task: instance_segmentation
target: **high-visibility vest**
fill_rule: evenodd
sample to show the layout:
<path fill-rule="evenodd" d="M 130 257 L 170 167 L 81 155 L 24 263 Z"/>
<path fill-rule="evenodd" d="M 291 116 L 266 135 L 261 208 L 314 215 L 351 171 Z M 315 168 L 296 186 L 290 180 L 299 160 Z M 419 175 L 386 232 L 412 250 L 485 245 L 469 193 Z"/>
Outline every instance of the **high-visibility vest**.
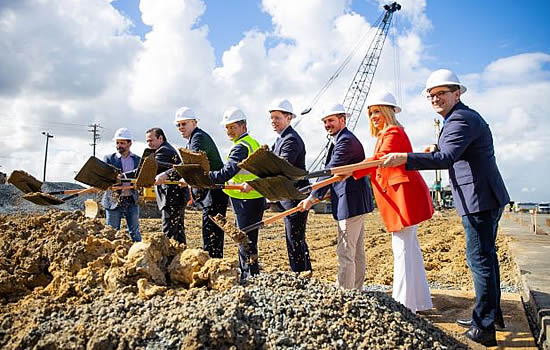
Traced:
<path fill-rule="evenodd" d="M 253 180 L 259 177 L 244 169 L 240 169 L 239 172 L 228 181 L 227 184 L 238 184 Z M 255 190 L 251 190 L 251 191 L 247 193 L 241 192 L 238 190 L 228 190 L 224 189 L 223 191 L 229 196 L 233 198 L 242 199 L 254 199 L 263 197 L 260 193 Z M 248 149 L 248 156 L 258 149 L 260 145 L 257 141 L 247 134 L 246 136 L 234 141 L 234 145 L 240 144 L 244 146 Z"/>

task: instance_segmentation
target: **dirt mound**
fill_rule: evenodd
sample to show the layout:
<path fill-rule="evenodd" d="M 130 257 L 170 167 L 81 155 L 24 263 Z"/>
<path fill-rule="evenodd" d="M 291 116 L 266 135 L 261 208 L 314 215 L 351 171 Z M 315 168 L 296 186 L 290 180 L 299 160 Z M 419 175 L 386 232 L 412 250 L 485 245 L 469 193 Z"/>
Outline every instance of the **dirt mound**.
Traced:
<path fill-rule="evenodd" d="M 207 253 L 198 249 L 189 249 L 168 239 L 160 232 L 152 232 L 144 234 L 143 241 L 133 245 L 126 232 L 114 230 L 97 219 L 87 219 L 80 211 L 72 212 L 51 211 L 43 215 L 18 218 L 4 216 L 0 218 L 0 246 L 2 254 L 0 258 L 0 294 L 3 302 L 13 302 L 32 292 L 36 296 L 47 296 L 59 301 L 89 300 L 102 294 L 119 289 L 123 289 L 140 293 L 144 297 L 150 297 L 166 289 L 154 288 L 155 292 L 151 290 L 152 286 L 162 286 L 185 287 L 207 285 L 216 288 L 230 288 L 237 280 L 232 281 L 230 277 L 237 274 L 236 263 L 214 259 L 205 266 L 210 259 Z"/>

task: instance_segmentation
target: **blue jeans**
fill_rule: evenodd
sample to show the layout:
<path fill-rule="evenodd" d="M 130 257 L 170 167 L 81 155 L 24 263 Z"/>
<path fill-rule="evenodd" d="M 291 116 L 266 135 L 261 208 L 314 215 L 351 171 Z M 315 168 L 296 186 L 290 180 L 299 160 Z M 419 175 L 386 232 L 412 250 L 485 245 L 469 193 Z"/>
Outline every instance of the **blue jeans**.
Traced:
<path fill-rule="evenodd" d="M 141 241 L 141 235 L 139 229 L 139 206 L 137 205 L 132 197 L 121 197 L 120 203 L 116 209 L 106 209 L 106 224 L 120 231 L 121 219 L 123 215 L 126 220 L 130 237 L 135 242 Z"/>
<path fill-rule="evenodd" d="M 486 330 L 494 330 L 494 321 L 502 319 L 502 312 L 500 306 L 500 276 L 498 258 L 496 252 L 496 239 L 498 224 L 504 208 L 493 209 L 462 216 L 462 221 L 466 234 L 466 252 L 467 262 L 472 274 L 475 293 L 475 304 L 472 315 L 472 319 L 473 325 Z"/>

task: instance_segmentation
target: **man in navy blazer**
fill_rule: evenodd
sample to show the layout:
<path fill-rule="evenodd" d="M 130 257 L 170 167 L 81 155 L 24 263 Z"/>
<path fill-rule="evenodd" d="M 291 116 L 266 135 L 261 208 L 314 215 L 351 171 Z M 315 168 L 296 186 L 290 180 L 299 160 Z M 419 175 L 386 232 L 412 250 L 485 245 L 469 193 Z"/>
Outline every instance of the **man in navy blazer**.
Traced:
<path fill-rule="evenodd" d="M 131 238 L 134 242 L 141 241 L 141 235 L 139 229 L 139 215 L 138 194 L 135 189 L 125 189 L 116 191 L 108 190 L 104 192 L 101 202 L 106 211 L 106 224 L 118 230 L 120 229 L 122 216 L 126 219 L 128 231 Z M 132 171 L 138 167 L 141 158 L 130 151 L 132 143 L 132 137 L 130 131 L 126 128 L 119 128 L 115 133 L 113 140 L 116 146 L 117 152 L 104 156 L 104 161 L 120 170 L 122 172 L 127 172 Z"/>
<path fill-rule="evenodd" d="M 448 169 L 450 183 L 458 214 L 462 216 L 462 221 L 466 234 L 466 249 L 467 261 L 473 277 L 476 300 L 471 319 L 457 320 L 457 324 L 469 328 L 465 336 L 486 346 L 496 346 L 495 329 L 505 328 L 500 303 L 500 275 L 495 243 L 498 223 L 504 207 L 509 201 L 509 196 L 496 163 L 492 135 L 488 125 L 480 115 L 460 101 L 460 97 L 466 90 L 452 71 L 441 69 L 432 73 L 426 83 L 426 92 L 434 110 L 444 118 L 443 126 L 437 144 L 427 148 L 424 153 L 395 153 L 386 155 L 383 167 L 405 164 L 408 170 Z"/>
<path fill-rule="evenodd" d="M 160 184 L 165 180 L 178 180 L 182 177 L 173 169 L 173 165 L 182 163 L 179 154 L 173 146 L 168 142 L 162 129 L 158 128 L 152 128 L 146 131 L 146 142 L 149 148 L 155 150 L 155 158 L 158 164 L 157 175 L 155 179 L 155 194 L 158 208 L 161 212 L 162 224 L 162 228 L 165 235 L 169 238 L 173 238 L 179 243 L 186 243 L 186 239 L 184 225 L 184 220 L 185 208 L 190 196 L 187 187 L 171 184 Z"/>
<path fill-rule="evenodd" d="M 273 153 L 285 159 L 294 166 L 304 170 L 306 169 L 305 164 L 306 150 L 305 145 L 302 139 L 295 129 L 290 125 L 292 120 L 295 116 L 292 105 L 288 100 L 285 99 L 280 101 L 276 101 L 269 109 L 270 116 L 273 129 L 279 135 L 272 147 Z M 286 237 L 286 243 L 290 266 L 293 272 L 312 271 L 309 250 L 306 241 L 305 235 L 308 211 L 304 211 L 295 213 L 284 218 Z M 299 200 L 283 200 L 277 203 L 281 209 L 286 210 L 293 208 L 299 204 Z M 301 180 L 296 183 L 297 188 L 301 188 L 309 185 L 309 181 L 305 180 Z"/>
<path fill-rule="evenodd" d="M 370 187 L 365 177 L 357 180 L 349 176 L 346 180 L 330 185 L 330 195 L 333 216 L 338 225 L 337 253 L 339 266 L 337 280 L 338 286 L 345 289 L 361 289 L 364 281 L 366 264 L 365 256 L 363 222 L 365 214 L 371 212 L 374 207 Z M 363 146 L 353 133 L 346 128 L 346 119 L 348 115 L 341 104 L 337 104 L 324 113 L 322 119 L 326 130 L 333 139 L 327 157 L 325 165 L 328 168 L 361 162 L 365 159 Z M 328 186 L 313 191 L 310 196 L 299 203 L 303 210 L 308 210 L 312 205 L 313 198 L 322 199 L 328 190 Z"/>

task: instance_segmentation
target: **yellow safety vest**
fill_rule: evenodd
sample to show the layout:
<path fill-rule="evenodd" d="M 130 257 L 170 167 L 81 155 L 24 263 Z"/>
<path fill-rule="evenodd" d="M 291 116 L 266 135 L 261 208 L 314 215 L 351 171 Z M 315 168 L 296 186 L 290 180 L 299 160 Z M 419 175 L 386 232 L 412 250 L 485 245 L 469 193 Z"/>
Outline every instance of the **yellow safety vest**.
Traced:
<path fill-rule="evenodd" d="M 228 181 L 227 184 L 238 184 L 253 180 L 259 177 L 244 169 L 240 169 L 239 172 Z M 238 190 L 228 190 L 224 189 L 223 191 L 229 196 L 233 198 L 242 199 L 254 199 L 263 197 L 260 193 L 255 190 L 251 190 L 251 191 L 247 193 L 241 192 Z M 245 146 L 248 150 L 248 156 L 258 149 L 260 145 L 257 141 L 247 134 L 246 136 L 234 141 L 234 145 L 240 144 Z"/>

